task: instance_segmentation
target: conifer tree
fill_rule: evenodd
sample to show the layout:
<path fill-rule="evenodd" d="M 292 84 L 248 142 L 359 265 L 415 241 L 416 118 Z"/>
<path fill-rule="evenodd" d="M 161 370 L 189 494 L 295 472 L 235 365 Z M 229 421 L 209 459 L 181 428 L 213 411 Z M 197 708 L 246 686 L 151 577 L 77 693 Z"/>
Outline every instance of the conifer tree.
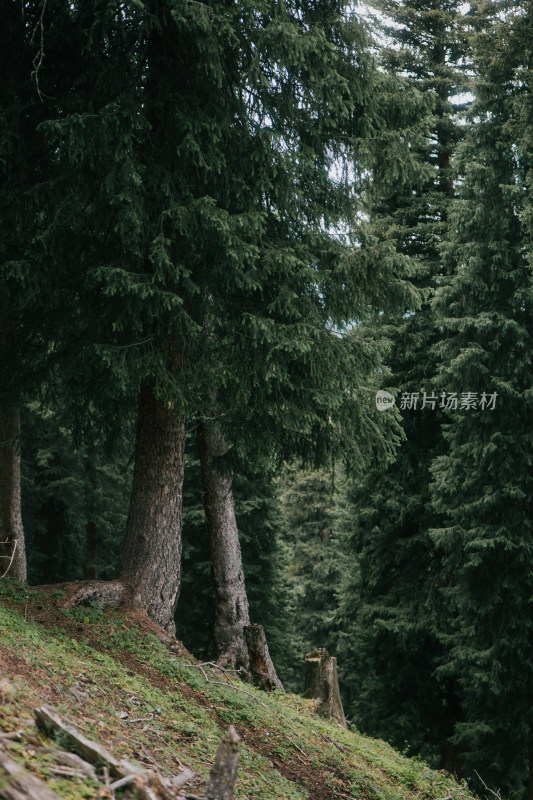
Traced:
<path fill-rule="evenodd" d="M 213 2 L 207 7 L 175 1 L 137 3 L 120 11 L 108 0 L 66 6 L 51 0 L 45 6 L 38 2 L 28 4 L 43 26 L 44 55 L 38 73 L 43 109 L 39 133 L 52 167 L 39 189 L 43 209 L 38 241 L 32 241 L 27 260 L 40 263 L 44 290 L 28 303 L 27 329 L 31 330 L 30 315 L 38 319 L 47 355 L 59 363 L 70 400 L 85 420 L 93 408 L 104 424 L 113 427 L 121 405 L 138 398 L 139 416 L 133 489 L 118 582 L 86 590 L 111 603 L 124 598 L 171 631 L 180 578 L 181 495 L 186 416 L 202 408 L 214 388 L 226 415 L 224 433 L 237 454 L 282 452 L 321 456 L 345 442 L 358 462 L 375 448 L 390 455 L 396 422 L 379 417 L 358 386 L 379 365 L 382 349 L 363 335 L 340 335 L 353 320 L 366 316 L 368 303 L 379 296 L 383 272 L 361 259 L 348 234 L 330 233 L 356 226 L 357 190 L 347 172 L 333 178 L 332 167 L 343 159 L 354 158 L 356 176 L 362 174 L 367 146 L 384 128 L 380 85 L 361 25 L 338 2 L 326 8 L 314 2 L 297 11 L 274 2 L 261 13 L 244 2 L 231 7 Z M 410 291 L 394 262 L 385 265 L 392 293 Z M 415 115 L 417 100 L 412 100 L 404 117 Z"/>
<path fill-rule="evenodd" d="M 343 576 L 349 562 L 343 548 L 344 502 L 344 480 L 343 471 L 340 465 L 318 469 L 286 468 L 282 477 L 283 544 L 285 548 L 284 571 L 289 591 L 290 604 L 286 612 L 291 633 L 292 651 L 297 653 L 297 662 L 287 666 L 288 685 L 294 691 L 302 691 L 304 674 L 302 664 L 305 653 L 324 646 L 331 655 L 336 655 L 337 635 L 336 615 Z"/>
<path fill-rule="evenodd" d="M 31 274 L 28 252 L 36 235 L 35 186 L 42 178 L 47 165 L 36 128 L 44 116 L 36 89 L 36 82 L 31 77 L 36 52 L 30 41 L 29 29 L 38 25 L 38 18 L 32 13 L 33 9 L 22 10 L 11 3 L 7 5 L 3 17 L 4 37 L 0 61 L 0 207 L 3 229 L 0 241 L 0 351 L 2 382 L 0 389 L 0 575 L 6 574 L 19 580 L 26 580 L 25 543 L 21 511 L 20 458 L 20 411 L 25 387 L 19 366 L 27 360 L 21 333 L 21 314 L 24 304 L 37 288 Z"/>
<path fill-rule="evenodd" d="M 532 797 L 533 731 L 530 712 L 533 700 L 533 637 L 530 608 L 533 586 L 532 428 L 532 340 L 533 330 L 530 226 L 528 189 L 531 172 L 531 4 L 504 15 L 498 2 L 482 7 L 474 49 L 477 80 L 467 136 L 459 154 L 459 168 L 464 176 L 453 215 L 446 255 L 457 267 L 454 277 L 435 297 L 443 336 L 437 348 L 441 384 L 463 397 L 462 409 L 448 411 L 444 435 L 447 450 L 433 464 L 435 508 L 442 517 L 434 535 L 448 578 L 447 598 L 451 608 L 452 628 L 445 631 L 446 655 L 441 672 L 456 675 L 461 689 L 461 718 L 455 729 L 454 741 L 460 747 L 464 770 L 479 786 L 474 770 L 486 784 L 507 796 Z"/>
<path fill-rule="evenodd" d="M 438 246 L 447 228 L 448 211 L 453 195 L 451 156 L 460 134 L 451 98 L 465 86 L 462 71 L 464 56 L 462 4 L 454 0 L 424 0 L 413 2 L 386 0 L 375 4 L 389 22 L 384 29 L 391 43 L 383 52 L 384 64 L 392 71 L 407 75 L 411 84 L 434 98 L 433 116 L 427 119 L 428 138 L 413 141 L 413 152 L 418 160 L 418 171 L 396 175 L 392 185 L 376 180 L 369 213 L 373 237 L 387 241 L 408 258 L 416 285 L 424 292 L 425 302 L 419 310 L 406 305 L 396 315 L 384 314 L 380 322 L 393 344 L 383 388 L 394 392 L 399 408 L 402 394 L 416 393 L 420 398 L 417 410 L 402 409 L 403 442 L 394 461 L 385 471 L 379 464 L 350 492 L 354 519 L 351 549 L 357 554 L 358 567 L 350 572 L 341 607 L 340 676 L 346 692 L 346 705 L 362 729 L 390 740 L 398 747 L 406 747 L 454 770 L 454 756 L 444 744 L 454 722 L 455 700 L 452 682 L 437 678 L 435 671 L 442 648 L 437 633 L 439 586 L 444 577 L 428 531 L 436 519 L 429 502 L 430 464 L 441 447 L 439 408 L 420 408 L 424 391 L 431 394 L 434 357 L 430 351 L 439 334 L 429 299 L 444 274 Z"/>

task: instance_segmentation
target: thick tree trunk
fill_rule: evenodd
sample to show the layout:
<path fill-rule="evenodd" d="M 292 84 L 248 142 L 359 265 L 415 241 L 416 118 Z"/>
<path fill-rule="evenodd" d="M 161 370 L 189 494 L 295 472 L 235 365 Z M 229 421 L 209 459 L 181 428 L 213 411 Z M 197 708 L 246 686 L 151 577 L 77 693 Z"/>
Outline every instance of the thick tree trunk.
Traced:
<path fill-rule="evenodd" d="M 330 657 L 324 647 L 306 654 L 305 659 L 304 697 L 311 698 L 316 698 L 320 700 L 316 710 L 317 714 L 326 718 L 337 720 L 343 727 L 347 727 L 339 691 L 336 658 Z"/>
<path fill-rule="evenodd" d="M 185 419 L 165 402 L 156 398 L 151 384 L 143 383 L 141 387 L 139 417 L 133 486 L 126 533 L 121 551 L 119 579 L 132 593 L 130 604 L 133 608 L 147 613 L 149 617 L 171 634 L 175 634 L 174 615 L 179 593 L 181 558 L 182 493 L 184 466 Z"/>
<path fill-rule="evenodd" d="M 219 425 L 215 422 L 199 422 L 197 432 L 197 438 L 202 474 L 204 506 L 207 524 L 215 606 L 215 638 L 219 665 L 230 664 L 236 668 L 249 669 L 249 656 L 243 628 L 250 624 L 248 603 L 245 586 L 240 545 L 234 505 L 231 476 L 224 471 L 220 464 L 220 459 L 228 449 Z"/>
<path fill-rule="evenodd" d="M 20 449 L 19 451 L 20 417 L 18 408 L 11 408 L 0 421 L 0 561 L 0 576 L 6 575 L 20 581 L 26 581 L 26 560 L 24 534 L 21 513 Z"/>

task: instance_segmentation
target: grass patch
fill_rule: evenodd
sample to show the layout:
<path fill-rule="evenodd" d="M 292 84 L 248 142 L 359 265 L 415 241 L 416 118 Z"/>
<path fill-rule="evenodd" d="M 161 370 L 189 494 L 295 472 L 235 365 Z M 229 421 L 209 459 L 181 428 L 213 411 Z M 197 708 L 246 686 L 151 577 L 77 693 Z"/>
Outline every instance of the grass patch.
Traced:
<path fill-rule="evenodd" d="M 194 793 L 201 794 L 219 742 L 230 724 L 235 725 L 241 737 L 239 774 L 235 792 L 235 800 L 345 800 L 465 800 L 472 796 L 446 774 L 433 771 L 420 759 L 407 759 L 384 742 L 367 738 L 313 716 L 314 702 L 278 692 L 267 695 L 231 677 L 206 668 L 198 669 L 191 658 L 172 655 L 155 636 L 142 630 L 124 615 L 96 607 L 75 609 L 63 615 L 58 607 L 61 593 L 44 593 L 4 581 L 0 586 L 0 662 L 6 665 L 0 685 L 0 731 L 24 730 L 23 741 L 10 746 L 11 756 L 48 783 L 64 800 L 80 800 L 94 796 L 95 784 L 86 778 L 68 779 L 51 774 L 49 751 L 57 745 L 37 734 L 33 722 L 33 707 L 46 703 L 117 757 L 152 766 L 165 774 L 176 774 L 182 763 L 195 771 L 198 777 Z"/>

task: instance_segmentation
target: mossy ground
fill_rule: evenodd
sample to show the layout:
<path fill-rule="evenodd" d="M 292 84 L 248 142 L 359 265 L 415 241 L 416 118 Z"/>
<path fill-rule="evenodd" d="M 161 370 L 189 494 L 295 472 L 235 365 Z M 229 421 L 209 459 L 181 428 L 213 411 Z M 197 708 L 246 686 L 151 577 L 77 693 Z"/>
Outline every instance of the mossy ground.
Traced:
<path fill-rule="evenodd" d="M 320 719 L 313 715 L 314 702 L 279 692 L 267 695 L 231 677 L 232 686 L 221 685 L 228 677 L 207 668 L 200 669 L 192 657 L 172 655 L 159 640 L 129 615 L 82 607 L 66 613 L 60 610 L 61 593 L 4 582 L 0 586 L 0 734 L 22 729 L 21 741 L 0 740 L 12 756 L 67 800 L 96 797 L 97 786 L 89 778 L 65 778 L 53 772 L 49 741 L 35 731 L 32 709 L 44 703 L 55 708 L 59 714 L 120 758 L 151 766 L 165 774 L 177 774 L 182 764 L 193 769 L 198 777 L 190 792 L 200 795 L 220 740 L 230 723 L 235 725 L 241 738 L 239 774 L 235 790 L 235 800 L 332 800 L 339 798 L 366 800 L 457 800 L 471 797 L 466 788 L 418 760 L 405 758 L 382 741 L 373 740 Z"/>

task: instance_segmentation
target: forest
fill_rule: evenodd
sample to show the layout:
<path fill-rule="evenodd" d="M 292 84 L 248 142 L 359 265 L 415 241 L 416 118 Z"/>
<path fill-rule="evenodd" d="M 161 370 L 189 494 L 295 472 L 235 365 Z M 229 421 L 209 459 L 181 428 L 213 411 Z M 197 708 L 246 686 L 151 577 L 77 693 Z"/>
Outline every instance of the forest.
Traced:
<path fill-rule="evenodd" d="M 350 726 L 466 780 L 474 792 L 489 788 L 501 798 L 533 799 L 533 92 L 533 4 L 528 0 L 380 0 L 356 6 L 337 0 L 3 0 L 0 58 L 0 581 L 77 585 L 74 602 L 100 609 L 125 606 L 142 612 L 199 658 L 250 674 L 249 624 L 262 624 L 275 670 L 286 691 L 302 692 L 304 653 L 322 646 L 337 658 L 343 706 Z"/>

